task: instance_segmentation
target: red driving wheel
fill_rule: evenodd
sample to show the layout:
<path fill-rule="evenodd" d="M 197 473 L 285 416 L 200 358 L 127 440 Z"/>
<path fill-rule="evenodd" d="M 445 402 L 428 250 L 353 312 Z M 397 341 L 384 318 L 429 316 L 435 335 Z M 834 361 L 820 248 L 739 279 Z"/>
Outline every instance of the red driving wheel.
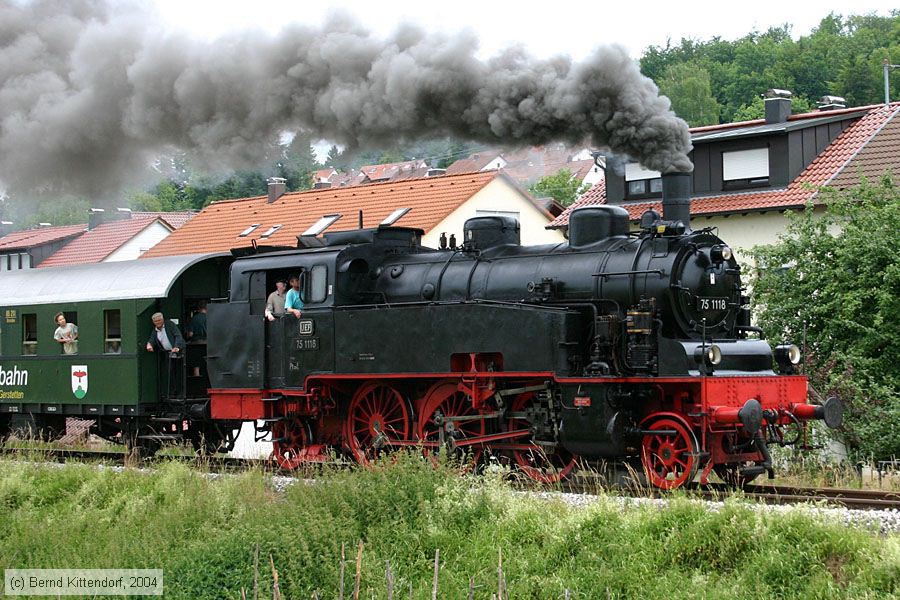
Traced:
<path fill-rule="evenodd" d="M 275 422 L 272 427 L 273 450 L 271 455 L 281 468 L 288 470 L 297 469 L 305 460 L 305 450 L 308 446 L 312 438 L 309 424 L 298 417 L 291 420 Z"/>
<path fill-rule="evenodd" d="M 350 403 L 345 424 L 345 439 L 356 460 L 361 464 L 366 464 L 377 455 L 380 450 L 389 448 L 391 440 L 409 440 L 411 427 L 410 422 L 411 411 L 405 398 L 398 390 L 387 383 L 372 381 L 365 384 L 357 390 Z"/>
<path fill-rule="evenodd" d="M 512 450 L 513 457 L 520 470 L 530 478 L 541 483 L 557 483 L 567 478 L 577 465 L 578 457 L 560 446 L 551 452 L 536 444 L 532 444 L 530 450 Z M 534 394 L 529 392 L 518 395 L 511 405 L 511 412 L 520 412 L 525 410 L 534 402 Z M 531 428 L 531 424 L 525 419 L 511 418 L 508 422 L 508 431 Z M 524 440 L 514 440 L 515 443 L 528 443 Z"/>
<path fill-rule="evenodd" d="M 642 429 L 653 431 L 657 430 L 664 433 L 647 435 L 643 437 L 641 452 L 643 467 L 648 480 L 655 487 L 668 490 L 675 489 L 693 480 L 697 473 L 699 463 L 697 458 L 698 444 L 696 437 L 685 421 L 676 415 L 652 416 L 642 421 Z"/>
<path fill-rule="evenodd" d="M 443 428 L 445 432 L 445 441 L 450 441 L 448 437 L 458 440 L 474 437 L 483 436 L 486 430 L 484 419 L 452 422 L 452 427 L 448 432 L 447 425 L 443 418 L 448 417 L 476 416 L 480 413 L 473 407 L 468 395 L 458 389 L 458 385 L 455 381 L 449 380 L 436 383 L 427 391 L 423 400 L 417 427 L 417 434 L 421 441 L 436 442 L 440 440 L 440 433 Z M 476 464 L 481 455 L 481 448 L 472 447 L 468 449 L 472 458 L 471 463 Z"/>

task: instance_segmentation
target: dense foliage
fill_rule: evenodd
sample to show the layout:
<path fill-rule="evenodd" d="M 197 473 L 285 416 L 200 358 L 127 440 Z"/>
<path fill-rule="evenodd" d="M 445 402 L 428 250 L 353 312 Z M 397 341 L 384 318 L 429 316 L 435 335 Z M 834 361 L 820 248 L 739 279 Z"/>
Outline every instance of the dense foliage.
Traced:
<path fill-rule="evenodd" d="M 590 507 L 573 508 L 560 501 L 529 498 L 513 493 L 501 481 L 461 476 L 422 459 L 398 457 L 392 464 L 371 469 L 327 473 L 312 485 L 301 480 L 283 494 L 273 491 L 271 480 L 260 473 L 211 479 L 177 463 L 150 472 L 101 470 L 70 465 L 63 469 L 0 461 L 0 562 L 7 568 L 164 568 L 165 598 L 226 598 L 253 597 L 254 555 L 258 544 L 260 598 L 272 598 L 272 563 L 277 571 L 283 598 L 338 598 L 342 544 L 346 546 L 345 599 L 353 595 L 358 540 L 362 542 L 360 598 L 387 598 L 386 573 L 388 562 L 395 579 L 394 598 L 431 598 L 435 550 L 440 550 L 439 598 L 465 599 L 471 576 L 477 598 L 489 598 L 498 588 L 500 555 L 509 598 L 562 598 L 568 588 L 572 598 L 758 599 L 763 598 L 890 598 L 900 592 L 900 541 L 817 520 L 803 512 L 756 511 L 731 501 L 715 513 L 702 505 L 677 499 L 664 509 L 651 504 L 624 509 L 618 500 L 602 499 Z"/>
<path fill-rule="evenodd" d="M 581 181 L 568 169 L 563 168 L 556 173 L 542 178 L 529 188 L 529 192 L 536 198 L 552 197 L 563 206 L 568 206 L 574 202 L 578 197 L 589 189 L 589 184 L 581 184 Z"/>
<path fill-rule="evenodd" d="M 824 95 L 843 96 L 850 107 L 881 102 L 884 98 L 882 61 L 886 58 L 895 64 L 900 62 L 900 11 L 893 11 L 890 16 L 858 15 L 846 17 L 830 13 L 810 34 L 792 40 L 789 24 L 763 32 L 752 32 L 737 40 L 725 40 L 718 37 L 706 41 L 683 39 L 677 44 L 669 42 L 664 46 L 652 46 L 645 51 L 640 61 L 642 72 L 655 81 L 672 100 L 676 112 L 694 126 L 734 121 L 746 116 L 746 108 L 754 103 L 760 94 L 771 88 L 789 89 L 801 99 L 802 105 L 811 106 Z M 891 97 L 896 99 L 900 93 L 900 77 L 894 74 L 891 84 Z"/>
<path fill-rule="evenodd" d="M 755 258 L 760 267 L 753 285 L 757 319 L 772 341 L 791 339 L 805 350 L 805 368 L 813 386 L 823 393 L 836 393 L 849 406 L 842 434 L 849 446 L 865 458 L 883 459 L 900 457 L 900 364 L 900 258 L 897 247 L 897 233 L 900 229 L 900 190 L 888 176 L 877 183 L 864 183 L 856 188 L 840 192 L 825 189 L 819 194 L 826 204 L 825 214 L 810 207 L 792 219 L 786 234 L 777 245 L 755 248 Z"/>

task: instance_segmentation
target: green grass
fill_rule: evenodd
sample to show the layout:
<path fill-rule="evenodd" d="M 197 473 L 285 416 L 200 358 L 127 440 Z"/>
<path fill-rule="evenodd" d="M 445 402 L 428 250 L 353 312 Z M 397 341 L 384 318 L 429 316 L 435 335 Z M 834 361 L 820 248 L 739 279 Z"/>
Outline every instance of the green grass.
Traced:
<path fill-rule="evenodd" d="M 680 497 L 667 508 L 623 508 L 605 499 L 586 509 L 574 509 L 560 502 L 527 498 L 513 492 L 499 479 L 462 477 L 418 458 L 404 458 L 378 469 L 327 473 L 316 485 L 296 484 L 282 494 L 274 492 L 266 475 L 255 472 L 212 480 L 181 464 L 168 463 L 150 472 L 128 471 L 121 473 L 73 464 L 64 469 L 0 460 L 0 566 L 19 568 L 163 568 L 168 598 L 239 598 L 241 588 L 252 589 L 254 550 L 259 545 L 262 597 L 271 597 L 270 554 L 278 572 L 284 598 L 337 597 L 342 542 L 347 548 L 347 598 L 352 590 L 357 542 L 363 539 L 361 598 L 386 598 L 385 565 L 389 560 L 396 579 L 397 598 L 407 598 L 411 582 L 415 598 L 430 599 L 435 549 L 441 549 L 440 598 L 466 598 L 470 576 L 476 578 L 476 598 L 488 598 L 497 588 L 498 553 L 501 549 L 510 598 L 560 598 L 567 587 L 575 598 L 895 598 L 900 596 L 900 537 L 881 538 L 873 534 L 815 520 L 798 511 L 785 514 L 750 509 L 732 500 L 717 514 Z"/>

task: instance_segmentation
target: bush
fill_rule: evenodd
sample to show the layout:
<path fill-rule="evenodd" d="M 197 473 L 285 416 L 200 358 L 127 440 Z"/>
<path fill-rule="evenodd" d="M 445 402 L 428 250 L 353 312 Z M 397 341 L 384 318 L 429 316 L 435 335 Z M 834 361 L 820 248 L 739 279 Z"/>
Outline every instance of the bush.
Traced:
<path fill-rule="evenodd" d="M 771 341 L 791 340 L 804 348 L 804 367 L 813 387 L 826 394 L 837 394 L 849 408 L 841 434 L 848 446 L 862 457 L 880 459 L 900 456 L 900 367 L 900 261 L 896 234 L 900 231 L 900 192 L 889 176 L 874 184 L 864 183 L 847 191 L 821 190 L 826 207 L 823 214 L 810 206 L 792 218 L 785 236 L 775 245 L 755 248 L 754 255 L 760 268 L 753 282 L 754 306 L 759 322 Z"/>

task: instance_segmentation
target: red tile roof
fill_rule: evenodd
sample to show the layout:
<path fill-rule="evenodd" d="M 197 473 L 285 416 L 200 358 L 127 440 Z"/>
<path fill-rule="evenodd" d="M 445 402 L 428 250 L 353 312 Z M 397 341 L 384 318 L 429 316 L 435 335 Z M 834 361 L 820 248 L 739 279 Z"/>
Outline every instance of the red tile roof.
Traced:
<path fill-rule="evenodd" d="M 397 208 L 407 207 L 412 209 L 398 221 L 397 226 L 414 227 L 429 231 L 454 210 L 497 177 L 504 177 L 495 171 L 483 173 L 435 177 L 339 188 L 328 188 L 286 194 L 269 205 L 266 196 L 217 202 L 206 207 L 195 218 L 144 254 L 149 257 L 205 252 L 227 251 L 232 248 L 249 246 L 254 239 L 262 245 L 296 246 L 296 236 L 306 230 L 322 216 L 331 213 L 340 213 L 344 216 L 327 230 L 338 231 L 354 229 L 358 226 L 358 211 L 363 210 L 365 227 L 375 227 Z M 247 237 L 237 237 L 243 231 L 257 222 L 259 226 Z M 283 226 L 268 238 L 260 238 L 273 225 Z"/>
<path fill-rule="evenodd" d="M 373 165 L 367 165 L 360 168 L 360 172 L 364 174 L 367 179 L 374 182 L 393 178 L 401 172 L 420 168 L 425 166 L 425 162 L 421 160 L 411 160 L 402 162 Z"/>
<path fill-rule="evenodd" d="M 703 215 L 800 207 L 817 195 L 817 188 L 832 183 L 883 127 L 894 119 L 900 109 L 900 103 L 894 103 L 888 106 L 862 107 L 869 110 L 866 114 L 847 128 L 794 180 L 786 188 L 756 192 L 742 192 L 692 198 L 690 214 Z M 605 203 L 605 184 L 600 182 L 583 195 L 547 227 L 556 228 L 567 226 L 570 211 L 582 206 Z M 645 201 L 622 204 L 633 219 L 637 219 L 645 211 L 651 208 L 661 212 L 661 201 Z M 795 119 L 822 116 L 821 112 L 795 116 Z M 837 111 L 828 111 L 828 116 L 837 112 L 860 112 L 860 108 Z M 692 132 L 709 131 L 710 127 L 690 129 Z M 759 123 L 752 121 L 738 124 L 744 126 Z M 729 124 L 724 128 L 730 128 L 735 124 Z M 895 149 L 892 156 L 898 156 Z M 895 157 L 894 165 L 899 164 Z"/>
<path fill-rule="evenodd" d="M 85 231 L 88 226 L 85 224 L 63 226 L 43 227 L 14 232 L 0 238 L 0 251 L 24 249 L 39 246 L 79 235 Z"/>
<path fill-rule="evenodd" d="M 161 218 L 174 229 L 178 229 L 199 213 L 197 211 L 189 210 L 187 211 L 157 212 L 141 211 L 133 211 L 131 214 L 132 218 L 141 218 L 153 216 Z"/>
<path fill-rule="evenodd" d="M 61 249 L 40 263 L 39 268 L 73 264 L 97 263 L 103 260 L 139 233 L 160 219 L 153 214 L 145 216 L 140 216 L 101 224 L 94 228 L 85 232 L 82 236 L 66 245 Z"/>
<path fill-rule="evenodd" d="M 464 173 L 472 173 L 480 171 L 496 158 L 503 155 L 499 150 L 485 150 L 471 155 L 465 158 L 459 159 L 452 163 L 447 168 L 447 175 L 452 175 Z"/>

